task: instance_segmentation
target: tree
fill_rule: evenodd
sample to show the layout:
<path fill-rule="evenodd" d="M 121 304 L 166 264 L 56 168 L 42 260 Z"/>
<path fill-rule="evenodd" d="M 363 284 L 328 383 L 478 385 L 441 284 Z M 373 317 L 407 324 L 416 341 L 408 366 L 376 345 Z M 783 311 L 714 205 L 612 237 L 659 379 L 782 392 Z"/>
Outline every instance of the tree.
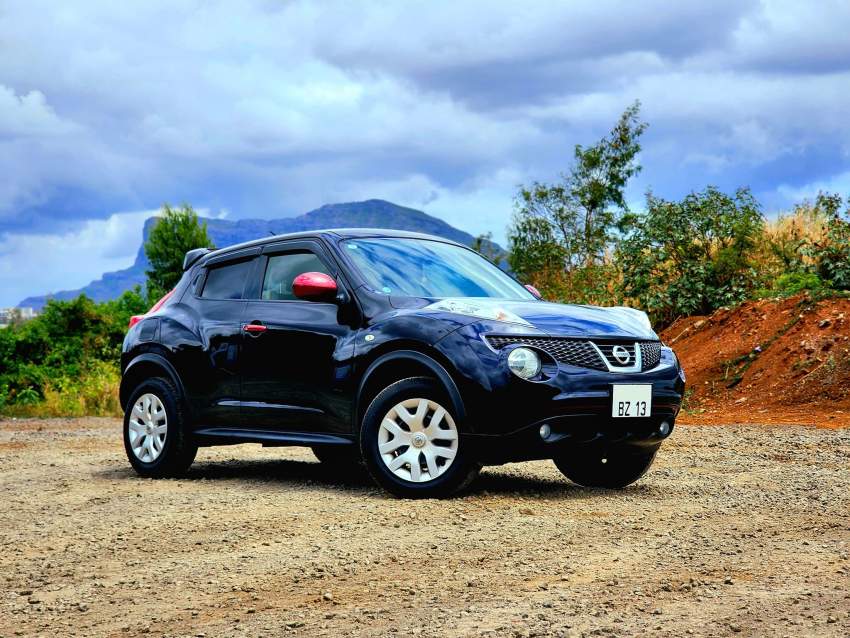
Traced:
<path fill-rule="evenodd" d="M 151 266 L 150 270 L 146 271 L 147 280 L 147 292 L 149 299 L 157 299 L 176 285 L 183 273 L 182 264 L 187 251 L 202 247 L 214 247 L 208 234 L 206 222 L 201 223 L 191 205 L 185 204 L 178 208 L 172 208 L 165 203 L 161 216 L 154 225 L 144 246 L 145 253 Z"/>
<path fill-rule="evenodd" d="M 622 270 L 621 293 L 627 300 L 634 300 L 658 322 L 665 326 L 680 315 L 707 314 L 721 306 L 742 301 L 758 284 L 758 274 L 753 258 L 753 249 L 764 228 L 764 220 L 757 202 L 748 189 L 738 189 L 732 197 L 711 186 L 701 192 L 688 194 L 681 202 L 669 201 L 647 194 L 647 212 L 629 218 L 624 229 L 625 237 L 618 246 L 616 257 Z"/>
<path fill-rule="evenodd" d="M 504 253 L 494 243 L 492 239 L 492 232 L 489 232 L 480 234 L 474 238 L 472 243 L 471 248 L 483 256 L 496 265 L 500 265 L 504 257 Z"/>
<path fill-rule="evenodd" d="M 627 212 L 624 191 L 629 180 L 642 169 L 636 159 L 641 148 L 639 140 L 647 125 L 640 120 L 640 103 L 636 102 L 626 109 L 608 135 L 590 147 L 576 146 L 574 150 L 574 163 L 568 174 L 562 175 L 559 183 L 549 184 L 537 182 L 521 187 L 515 199 L 515 214 L 508 236 L 511 248 L 509 265 L 520 277 L 535 284 L 548 298 L 600 302 L 609 301 L 611 296 L 609 248 L 613 234 L 621 215 Z"/>

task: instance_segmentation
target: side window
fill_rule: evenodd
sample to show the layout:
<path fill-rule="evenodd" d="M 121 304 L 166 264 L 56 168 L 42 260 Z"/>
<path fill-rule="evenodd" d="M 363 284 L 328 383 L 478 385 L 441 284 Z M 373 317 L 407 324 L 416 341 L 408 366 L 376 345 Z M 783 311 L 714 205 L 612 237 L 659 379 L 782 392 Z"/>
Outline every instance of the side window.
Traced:
<path fill-rule="evenodd" d="M 295 277 L 306 272 L 318 272 L 330 274 L 328 269 L 318 256 L 313 253 L 304 251 L 270 256 L 268 260 L 265 275 L 263 281 L 262 300 L 293 300 L 297 299 L 292 291 L 292 284 Z"/>
<path fill-rule="evenodd" d="M 201 270 L 195 277 L 191 285 L 191 289 L 194 294 L 199 296 L 201 291 L 200 287 L 203 281 L 203 277 L 204 273 Z"/>
<path fill-rule="evenodd" d="M 241 299 L 246 281 L 252 272 L 253 261 L 249 260 L 231 263 L 217 267 L 212 267 L 208 272 L 201 296 L 205 298 L 218 299 Z"/>

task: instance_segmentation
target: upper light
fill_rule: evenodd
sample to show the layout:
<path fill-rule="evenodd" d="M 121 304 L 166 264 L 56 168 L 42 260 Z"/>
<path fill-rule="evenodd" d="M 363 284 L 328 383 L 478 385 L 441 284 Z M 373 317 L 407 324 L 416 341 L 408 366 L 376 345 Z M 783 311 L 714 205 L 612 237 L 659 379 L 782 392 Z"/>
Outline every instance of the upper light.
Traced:
<path fill-rule="evenodd" d="M 436 310 L 480 318 L 489 320 L 515 323 L 530 326 L 529 322 L 514 313 L 502 308 L 497 303 L 490 303 L 483 301 L 474 301 L 463 299 L 445 299 L 429 305 L 426 309 Z"/>
<path fill-rule="evenodd" d="M 508 367 L 513 373 L 523 379 L 530 379 L 535 377 L 541 372 L 541 361 L 539 356 L 534 350 L 523 347 L 518 347 L 511 350 L 508 356 Z"/>

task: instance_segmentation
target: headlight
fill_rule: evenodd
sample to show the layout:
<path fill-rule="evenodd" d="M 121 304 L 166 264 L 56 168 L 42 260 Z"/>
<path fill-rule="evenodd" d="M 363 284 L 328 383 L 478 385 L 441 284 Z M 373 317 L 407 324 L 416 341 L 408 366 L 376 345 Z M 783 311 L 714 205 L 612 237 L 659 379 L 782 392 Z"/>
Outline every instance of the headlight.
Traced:
<path fill-rule="evenodd" d="M 476 317 L 484 319 L 514 323 L 530 326 L 529 322 L 514 313 L 502 308 L 496 303 L 483 300 L 444 299 L 428 306 L 424 309 L 435 310 Z"/>
<path fill-rule="evenodd" d="M 535 377 L 541 372 L 541 362 L 540 358 L 535 351 L 524 347 L 519 347 L 512 350 L 508 356 L 508 367 L 514 374 L 523 379 L 530 379 Z"/>

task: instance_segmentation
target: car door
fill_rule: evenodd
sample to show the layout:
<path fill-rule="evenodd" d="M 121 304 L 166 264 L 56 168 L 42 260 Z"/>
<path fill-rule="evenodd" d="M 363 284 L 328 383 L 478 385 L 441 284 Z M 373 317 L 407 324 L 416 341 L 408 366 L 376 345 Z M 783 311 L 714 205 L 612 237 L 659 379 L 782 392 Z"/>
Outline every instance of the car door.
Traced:
<path fill-rule="evenodd" d="M 351 392 L 343 389 L 347 378 L 347 362 L 353 354 L 353 327 L 340 319 L 346 314 L 338 303 L 299 300 L 292 292 L 292 283 L 295 277 L 305 272 L 323 272 L 336 278 L 339 286 L 345 286 L 334 262 L 318 240 L 291 240 L 266 246 L 260 259 L 257 298 L 248 300 L 243 316 L 242 397 L 242 414 L 247 428 L 296 432 L 345 433 L 350 431 Z"/>
<path fill-rule="evenodd" d="M 243 339 L 242 320 L 246 304 L 245 297 L 257 264 L 260 249 L 256 248 L 224 256 L 208 263 L 199 281 L 193 285 L 188 302 L 196 312 L 201 346 L 184 367 L 187 384 L 193 388 L 192 395 L 195 405 L 198 427 L 239 427 L 241 423 L 241 363 L 240 358 Z"/>

